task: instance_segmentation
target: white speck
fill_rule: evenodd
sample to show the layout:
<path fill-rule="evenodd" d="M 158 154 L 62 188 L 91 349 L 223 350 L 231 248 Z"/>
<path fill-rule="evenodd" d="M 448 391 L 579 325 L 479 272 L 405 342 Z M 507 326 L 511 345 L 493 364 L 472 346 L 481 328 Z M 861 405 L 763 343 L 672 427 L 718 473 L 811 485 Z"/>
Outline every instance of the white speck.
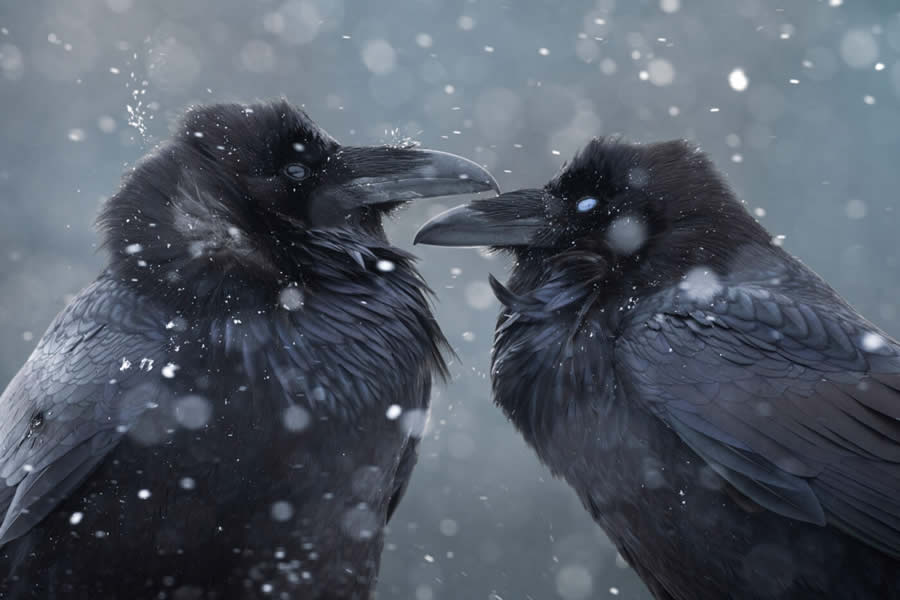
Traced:
<path fill-rule="evenodd" d="M 583 213 L 588 212 L 592 210 L 597 206 L 598 202 L 597 198 L 591 197 L 586 197 L 579 201 L 576 206 L 576 211 Z"/>
<path fill-rule="evenodd" d="M 452 84 L 449 84 L 445 85 L 444 90 L 445 94 L 450 95 L 454 94 L 455 90 L 455 88 Z"/>
<path fill-rule="evenodd" d="M 265 584 L 262 584 L 260 590 L 261 588 L 262 593 L 267 594 L 268 594 L 272 593 L 273 589 L 274 589 L 272 584 L 268 583 L 263 583 Z"/>
<path fill-rule="evenodd" d="M 662 87 L 672 84 L 675 78 L 675 69 L 670 61 L 660 58 L 650 60 L 647 69 L 649 81 L 654 85 Z"/>
<path fill-rule="evenodd" d="M 647 70 L 640 70 L 638 74 L 640 80 L 642 81 L 646 81 L 648 80 L 650 76 Z"/>
<path fill-rule="evenodd" d="M 435 560 L 433 556 L 429 554 L 425 554 L 424 556 L 424 560 L 429 563 L 433 563 Z"/>
<path fill-rule="evenodd" d="M 793 85 L 797 85 L 799 84 L 799 80 L 795 78 L 791 78 L 790 80 L 789 78 L 789 83 Z"/>
<path fill-rule="evenodd" d="M 876 71 L 881 71 L 885 69 L 885 67 L 884 63 L 880 62 L 877 62 L 874 67 Z"/>
<path fill-rule="evenodd" d="M 192 133 L 195 138 L 202 138 L 204 137 L 204 133 L 200 131 L 196 131 Z"/>
<path fill-rule="evenodd" d="M 736 68 L 731 71 L 728 77 L 728 81 L 731 88 L 739 92 L 746 90 L 749 84 L 749 80 L 743 69 L 739 68 Z"/>
<path fill-rule="evenodd" d="M 184 477 L 179 482 L 182 489 L 188 490 L 192 490 L 196 488 L 196 483 L 194 479 L 190 477 Z"/>
<path fill-rule="evenodd" d="M 386 413 L 386 417 L 390 420 L 395 420 L 400 417 L 402 413 L 402 409 L 398 404 L 393 404 L 388 407 Z"/>
<path fill-rule="evenodd" d="M 772 244 L 776 246 L 782 246 L 786 238 L 787 237 L 783 234 L 778 234 L 772 238 Z"/>
<path fill-rule="evenodd" d="M 33 472 L 34 468 L 32 464 L 28 463 L 24 464 L 22 468 L 24 472 L 28 473 Z"/>
<path fill-rule="evenodd" d="M 867 206 L 861 199 L 850 199 L 845 207 L 845 211 L 848 218 L 856 220 L 864 218 L 867 213 Z"/>
<path fill-rule="evenodd" d="M 83 517 L 83 513 L 81 512 L 73 512 L 70 517 L 69 521 L 71 525 L 76 525 L 80 523 L 82 521 Z"/>
<path fill-rule="evenodd" d="M 161 374 L 166 378 L 170 379 L 175 377 L 175 373 L 180 367 L 172 363 L 167 363 L 161 370 Z"/>
<path fill-rule="evenodd" d="M 688 272 L 684 278 L 679 284 L 679 288 L 685 291 L 688 297 L 693 300 L 702 301 L 708 301 L 721 291 L 722 287 L 716 275 L 708 269 L 701 267 L 697 267 Z"/>
<path fill-rule="evenodd" d="M 673 13 L 677 12 L 680 8 L 680 0 L 660 0 L 660 7 L 663 12 L 668 13 Z"/>
<path fill-rule="evenodd" d="M 116 67 L 110 67 L 109 71 L 113 74 L 119 74 L 120 72 L 120 70 Z"/>
<path fill-rule="evenodd" d="M 292 432 L 299 432 L 304 430 L 308 425 L 310 421 L 310 417 L 308 411 L 302 407 L 297 405 L 290 405 L 284 412 L 283 417 L 283 421 L 285 428 Z"/>
<path fill-rule="evenodd" d="M 22 335 L 23 340 L 27 342 L 32 341 L 34 337 L 34 334 L 30 331 L 24 331 Z"/>
<path fill-rule="evenodd" d="M 739 153 L 734 153 L 731 158 L 732 162 L 737 163 L 742 163 L 743 161 L 743 156 Z"/>
<path fill-rule="evenodd" d="M 125 246 L 125 253 L 129 255 L 133 255 L 141 252 L 143 249 L 142 245 L 138 243 L 133 243 Z"/>
<path fill-rule="evenodd" d="M 878 59 L 879 51 L 877 41 L 870 31 L 862 29 L 851 29 L 845 33 L 840 43 L 840 54 L 845 63 L 852 68 L 867 68 Z"/>
<path fill-rule="evenodd" d="M 140 489 L 137 494 L 138 498 L 142 499 L 143 500 L 149 499 L 151 496 L 151 492 L 147 489 Z"/>
<path fill-rule="evenodd" d="M 282 308 L 289 311 L 296 311 L 303 308 L 305 300 L 303 292 L 300 288 L 293 286 L 282 289 L 279 295 L 279 303 Z"/>
<path fill-rule="evenodd" d="M 85 138 L 85 133 L 83 129 L 77 128 L 73 128 L 68 133 L 68 140 L 75 142 L 82 142 Z"/>
<path fill-rule="evenodd" d="M 549 49 L 545 47 L 541 47 L 540 49 L 539 47 L 538 53 L 542 56 L 547 56 L 551 53 Z"/>
<path fill-rule="evenodd" d="M 485 46 L 484 47 L 484 51 L 487 53 L 492 53 L 496 50 L 495 49 L 493 46 L 487 45 Z"/>
<path fill-rule="evenodd" d="M 865 95 L 863 98 L 864 103 L 868 105 L 873 105 L 876 103 L 876 99 L 871 95 Z"/>
<path fill-rule="evenodd" d="M 863 349 L 869 352 L 873 352 L 876 351 L 885 345 L 885 339 L 879 334 L 872 332 L 867 332 L 862 339 L 862 343 Z"/>
<path fill-rule="evenodd" d="M 395 270 L 396 266 L 391 260 L 382 259 L 377 261 L 376 266 L 377 269 L 382 272 L 391 272 Z"/>
<path fill-rule="evenodd" d="M 417 45 L 423 48 L 430 48 L 433 44 L 433 40 L 432 36 L 426 33 L 420 33 L 416 35 L 416 41 Z"/>
<path fill-rule="evenodd" d="M 389 73 L 394 70 L 396 59 L 396 52 L 390 43 L 382 39 L 375 39 L 366 43 L 362 51 L 363 62 L 369 71 L 377 75 L 384 75 Z"/>
<path fill-rule="evenodd" d="M 680 111 L 679 107 L 675 106 L 670 106 L 668 110 L 669 115 L 674 117 L 679 115 Z"/>
<path fill-rule="evenodd" d="M 125 371 L 129 369 L 130 368 L 132 364 L 128 359 L 123 357 L 122 362 L 120 367 L 120 371 Z"/>
<path fill-rule="evenodd" d="M 760 207 L 758 207 L 754 209 L 754 213 L 756 217 L 761 218 L 765 217 L 767 213 L 765 209 Z"/>
<path fill-rule="evenodd" d="M 829 6 L 833 7 L 837 7 L 842 5 L 843 4 L 843 0 L 829 0 Z"/>
<path fill-rule="evenodd" d="M 305 145 L 301 143 L 297 142 L 292 145 L 294 150 L 297 152 L 304 152 L 305 150 Z"/>
<path fill-rule="evenodd" d="M 153 369 L 154 361 L 153 359 L 146 358 L 142 358 L 139 364 L 139 370 L 143 370 L 147 372 L 151 371 Z"/>
<path fill-rule="evenodd" d="M 709 110 L 709 112 L 714 113 L 718 113 L 720 110 L 720 108 L 716 107 L 711 107 Z"/>
<path fill-rule="evenodd" d="M 619 589 L 616 587 L 610 587 L 609 590 L 610 594 L 615 596 L 619 595 Z"/>
<path fill-rule="evenodd" d="M 554 149 L 552 151 L 551 149 L 551 154 L 555 156 L 558 156 L 562 153 L 558 150 Z"/>
<path fill-rule="evenodd" d="M 466 331 L 462 333 L 462 339 L 467 342 L 471 342 L 475 340 L 475 336 L 476 337 L 474 333 L 470 331 Z"/>
<path fill-rule="evenodd" d="M 283 522 L 290 520 L 294 514 L 294 508 L 290 502 L 284 501 L 277 501 L 271 505 L 270 512 L 272 519 L 276 521 Z"/>
<path fill-rule="evenodd" d="M 460 16 L 457 22 L 459 28 L 465 31 L 469 31 L 473 29 L 475 25 L 475 20 L 470 16 L 464 15 Z"/>

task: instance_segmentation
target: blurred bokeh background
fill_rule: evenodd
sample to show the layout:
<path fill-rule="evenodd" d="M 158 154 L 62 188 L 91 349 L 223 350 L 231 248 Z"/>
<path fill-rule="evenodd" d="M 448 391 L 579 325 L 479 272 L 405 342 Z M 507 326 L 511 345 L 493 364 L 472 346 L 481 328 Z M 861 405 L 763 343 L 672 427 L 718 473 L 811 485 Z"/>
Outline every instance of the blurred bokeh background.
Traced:
<path fill-rule="evenodd" d="M 900 9 L 895 0 L 596 0 L 0 0 L 0 382 L 5 386 L 67 299 L 94 278 L 104 261 L 92 224 L 100 202 L 116 190 L 122 171 L 167 134 L 174 118 L 191 103 L 288 96 L 341 141 L 370 144 L 412 137 L 426 146 L 464 154 L 492 169 L 504 189 L 542 184 L 586 139 L 616 132 L 639 142 L 684 136 L 696 140 L 713 157 L 757 217 L 790 250 L 818 271 L 867 316 L 893 334 L 900 334 L 897 191 L 900 186 Z M 488 377 L 491 335 L 498 306 L 487 284 L 488 272 L 504 278 L 507 259 L 470 250 L 416 248 L 425 276 L 436 291 L 438 317 L 459 355 L 452 384 L 435 392 L 431 424 L 409 492 L 390 527 L 378 598 L 522 600 L 650 597 L 564 483 L 553 480 L 490 401 Z M 445 207 L 438 202 L 415 204 L 389 227 L 393 240 L 407 248 L 418 225 Z"/>

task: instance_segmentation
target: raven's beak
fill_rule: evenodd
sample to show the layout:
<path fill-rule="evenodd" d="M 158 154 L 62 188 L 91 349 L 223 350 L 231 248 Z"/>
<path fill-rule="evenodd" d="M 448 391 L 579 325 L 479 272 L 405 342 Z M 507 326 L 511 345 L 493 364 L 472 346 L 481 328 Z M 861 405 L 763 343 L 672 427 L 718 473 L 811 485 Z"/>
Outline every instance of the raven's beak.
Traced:
<path fill-rule="evenodd" d="M 346 166 L 345 178 L 339 186 L 358 205 L 396 204 L 418 199 L 481 192 L 491 190 L 499 193 L 498 184 L 489 172 L 471 160 L 445 152 L 414 148 L 370 147 L 351 147 L 342 149 L 338 159 Z"/>
<path fill-rule="evenodd" d="M 547 212 L 550 207 L 548 195 L 541 189 L 525 189 L 502 194 L 494 198 L 473 201 L 441 213 L 424 224 L 415 237 L 414 243 L 444 246 L 460 246 L 464 247 L 483 246 L 505 247 L 542 245 L 540 234 L 548 228 Z"/>

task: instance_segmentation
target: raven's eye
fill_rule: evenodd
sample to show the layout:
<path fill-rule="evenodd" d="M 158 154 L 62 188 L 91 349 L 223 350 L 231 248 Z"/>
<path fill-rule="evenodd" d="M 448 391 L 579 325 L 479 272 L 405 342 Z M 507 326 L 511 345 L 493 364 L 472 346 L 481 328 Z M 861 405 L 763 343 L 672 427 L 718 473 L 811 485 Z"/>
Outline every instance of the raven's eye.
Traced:
<path fill-rule="evenodd" d="M 303 164 L 297 163 L 292 163 L 285 166 L 283 170 L 288 177 L 296 181 L 301 181 L 307 178 L 311 174 L 311 170 Z"/>
<path fill-rule="evenodd" d="M 577 211 L 583 213 L 590 211 L 595 208 L 598 203 L 597 199 L 593 197 L 585 197 L 578 202 L 576 206 Z"/>

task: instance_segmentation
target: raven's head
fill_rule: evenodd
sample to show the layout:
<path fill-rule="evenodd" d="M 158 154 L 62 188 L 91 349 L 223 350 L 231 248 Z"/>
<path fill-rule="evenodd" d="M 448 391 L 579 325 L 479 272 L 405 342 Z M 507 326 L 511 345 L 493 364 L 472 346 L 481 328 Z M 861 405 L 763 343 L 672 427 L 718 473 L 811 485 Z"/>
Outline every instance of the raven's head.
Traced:
<path fill-rule="evenodd" d="M 218 274 L 254 284 L 289 281 L 311 276 L 312 269 L 303 269 L 303 251 L 311 242 L 345 252 L 365 267 L 358 248 L 345 246 L 387 245 L 381 222 L 385 214 L 410 200 L 498 189 L 491 175 L 473 162 L 450 154 L 404 146 L 353 147 L 340 145 L 300 109 L 284 101 L 248 105 L 220 104 L 192 108 L 180 121 L 172 138 L 146 157 L 125 177 L 121 190 L 105 205 L 99 220 L 112 256 L 112 271 L 139 284 L 190 289 L 192 279 Z"/>
<path fill-rule="evenodd" d="M 614 138 L 594 139 L 543 188 L 517 190 L 454 208 L 428 221 L 416 235 L 416 243 L 452 246 L 487 246 L 515 253 L 520 263 L 577 255 L 620 274 L 639 271 L 655 279 L 662 271 L 675 276 L 694 265 L 711 265 L 726 259 L 737 246 L 754 239 L 767 242 L 769 238 L 734 196 L 721 176 L 703 153 L 683 140 L 646 144 L 629 144 Z"/>

